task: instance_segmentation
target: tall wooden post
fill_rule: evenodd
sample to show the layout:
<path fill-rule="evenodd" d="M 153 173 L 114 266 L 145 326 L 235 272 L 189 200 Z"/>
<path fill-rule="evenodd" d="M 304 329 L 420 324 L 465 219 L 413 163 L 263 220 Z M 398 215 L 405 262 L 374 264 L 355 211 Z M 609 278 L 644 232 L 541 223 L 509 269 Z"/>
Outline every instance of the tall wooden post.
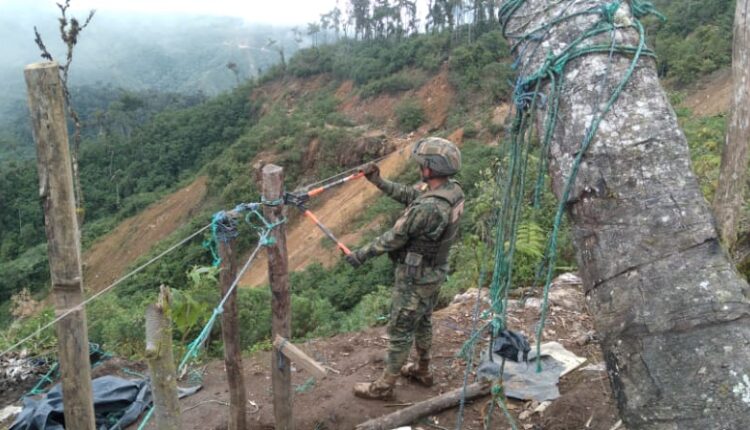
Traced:
<path fill-rule="evenodd" d="M 45 227 L 48 244 L 48 253 L 55 307 L 58 315 L 77 307 L 83 300 L 83 291 L 80 252 L 80 238 L 75 209 L 72 172 L 63 93 L 58 64 L 54 61 L 30 64 L 24 71 L 27 87 L 33 134 L 36 144 L 40 195 L 45 215 Z M 79 308 L 57 323 L 58 356 L 62 378 L 66 427 L 83 430 L 95 428 L 90 367 L 88 336 L 85 309 Z"/>
<path fill-rule="evenodd" d="M 290 335 L 291 306 L 288 273 L 288 267 L 285 224 L 281 224 L 272 231 L 270 237 L 274 243 L 267 247 L 268 257 L 269 278 L 272 291 L 272 339 L 277 335 L 289 339 Z M 274 348 L 272 354 L 272 378 L 274 397 L 275 428 L 279 430 L 293 430 L 291 375 L 290 363 L 278 349 Z M 284 207 L 282 203 L 276 204 L 283 196 L 284 185 L 283 168 L 272 164 L 268 164 L 262 168 L 262 190 L 264 198 L 271 203 L 264 206 L 264 217 L 271 223 L 281 220 L 284 215 Z"/>
<path fill-rule="evenodd" d="M 733 35 L 732 74 L 732 94 L 730 114 L 727 129 L 726 144 L 723 150 L 718 184 L 713 204 L 714 213 L 721 240 L 729 250 L 733 250 L 737 241 L 742 207 L 744 202 L 750 141 L 750 16 L 750 0 L 739 0 L 736 4 Z"/>
<path fill-rule="evenodd" d="M 172 335 L 171 320 L 169 316 L 169 309 L 171 300 L 169 290 L 162 285 L 157 305 L 150 305 L 146 311 L 146 355 L 151 377 L 157 426 L 161 430 L 180 430 L 180 408 L 178 398 L 177 378 L 172 346 Z"/>
<path fill-rule="evenodd" d="M 222 316 L 222 333 L 224 348 L 225 365 L 230 394 L 229 430 L 244 430 L 246 426 L 246 410 L 247 396 L 244 381 L 239 332 L 239 322 L 237 304 L 237 293 L 235 289 L 224 304 Z M 235 242 L 231 231 L 227 231 L 227 226 L 220 225 L 218 245 L 218 250 L 221 261 L 220 283 L 222 298 L 227 294 L 237 275 L 237 269 L 235 249 Z"/>

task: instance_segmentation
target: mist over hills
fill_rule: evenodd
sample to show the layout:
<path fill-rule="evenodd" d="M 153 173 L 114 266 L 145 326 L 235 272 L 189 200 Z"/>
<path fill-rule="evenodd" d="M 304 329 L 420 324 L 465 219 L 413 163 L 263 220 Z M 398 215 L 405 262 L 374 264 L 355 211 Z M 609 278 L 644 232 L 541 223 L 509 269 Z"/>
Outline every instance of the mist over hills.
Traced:
<path fill-rule="evenodd" d="M 70 86 L 96 86 L 122 88 L 129 90 L 156 90 L 164 92 L 216 94 L 237 85 L 237 78 L 242 80 L 255 76 L 278 61 L 278 52 L 265 48 L 269 39 L 276 40 L 289 55 L 297 49 L 297 44 L 288 28 L 246 23 L 241 18 L 170 14 L 145 14 L 98 11 L 90 25 L 80 35 L 70 73 Z M 33 29 L 36 25 L 49 50 L 56 59 L 64 59 L 65 50 L 59 34 L 58 24 L 59 10 L 51 3 L 42 7 L 38 3 L 0 2 L 0 59 L 0 125 L 17 118 L 18 109 L 25 105 L 24 65 L 41 60 L 35 41 Z M 74 10 L 72 16 L 84 20 L 88 11 Z M 226 67 L 230 61 L 237 65 L 238 77 Z"/>

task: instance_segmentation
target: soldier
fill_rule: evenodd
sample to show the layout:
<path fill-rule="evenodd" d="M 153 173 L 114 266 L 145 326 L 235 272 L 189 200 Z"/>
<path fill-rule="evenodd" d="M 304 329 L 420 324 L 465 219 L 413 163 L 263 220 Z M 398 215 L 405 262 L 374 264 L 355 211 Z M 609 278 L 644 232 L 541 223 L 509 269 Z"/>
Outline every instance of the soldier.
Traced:
<path fill-rule="evenodd" d="M 378 167 L 371 163 L 364 168 L 367 179 L 392 198 L 406 205 L 406 209 L 391 229 L 345 258 L 356 269 L 366 260 L 387 252 L 395 265 L 395 277 L 390 318 L 388 326 L 389 344 L 384 372 L 377 380 L 371 383 L 359 383 L 354 386 L 354 395 L 369 399 L 385 399 L 391 397 L 399 374 L 415 380 L 425 386 L 433 385 L 433 377 L 430 366 L 432 336 L 431 315 L 437 300 L 440 287 L 447 275 L 449 251 L 457 236 L 458 224 L 464 208 L 464 194 L 458 183 L 450 179 L 461 168 L 461 153 L 454 144 L 442 138 L 430 137 L 421 140 L 414 145 L 411 156 L 419 165 L 423 184 L 419 189 L 382 179 Z M 419 358 L 416 363 L 406 363 L 413 341 Z"/>

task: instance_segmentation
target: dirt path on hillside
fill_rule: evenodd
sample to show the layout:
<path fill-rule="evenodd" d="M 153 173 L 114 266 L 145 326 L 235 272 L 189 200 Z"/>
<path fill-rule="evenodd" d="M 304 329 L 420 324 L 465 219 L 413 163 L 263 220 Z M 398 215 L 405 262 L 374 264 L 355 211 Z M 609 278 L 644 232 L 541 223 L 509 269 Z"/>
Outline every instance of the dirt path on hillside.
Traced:
<path fill-rule="evenodd" d="M 460 296 L 450 306 L 435 313 L 433 359 L 436 383 L 432 388 L 425 388 L 400 377 L 393 400 L 383 402 L 358 399 L 351 394 L 353 383 L 371 380 L 382 372 L 387 340 L 384 327 L 309 341 L 299 346 L 316 359 L 337 371 L 322 381 L 311 381 L 309 374 L 293 366 L 295 427 L 299 429 L 349 430 L 363 421 L 393 412 L 404 407 L 462 386 L 466 362 L 455 357 L 471 331 L 475 292 Z M 559 387 L 561 396 L 549 404 L 543 412 L 533 413 L 539 403 L 509 400 L 509 409 L 521 429 L 552 430 L 610 430 L 618 419 L 599 346 L 592 338 L 592 321 L 585 309 L 583 293 L 580 286 L 561 286 L 561 295 L 554 296 L 545 330 L 545 342 L 554 340 L 588 361 L 561 379 Z M 185 430 L 225 429 L 227 424 L 227 408 L 221 403 L 229 400 L 223 360 L 214 360 L 208 364 L 203 389 L 194 395 L 181 401 L 184 410 L 181 428 Z M 262 352 L 244 358 L 243 363 L 249 403 L 248 408 L 248 429 L 273 429 L 273 406 L 270 382 L 270 352 Z M 531 336 L 539 319 L 538 304 L 541 300 L 528 300 L 525 306 L 516 304 L 512 307 L 507 321 L 511 328 Z M 467 404 L 463 430 L 479 430 L 488 405 L 489 397 Z M 419 425 L 414 429 L 455 428 L 457 407 L 427 418 L 435 425 Z M 498 407 L 494 409 L 492 429 L 510 429 Z M 488 345 L 484 341 L 477 346 L 477 353 Z M 152 422 L 148 429 L 155 428 Z"/>
<path fill-rule="evenodd" d="M 320 203 L 312 209 L 320 221 L 333 231 L 336 236 L 349 247 L 353 247 L 369 229 L 378 227 L 377 221 L 357 230 L 354 223 L 366 207 L 381 193 L 364 179 L 360 179 L 328 191 L 319 197 Z M 333 264 L 342 255 L 312 222 L 303 217 L 293 216 L 287 227 L 287 246 L 290 272 L 303 269 L 313 263 L 320 263 L 326 266 Z M 387 178 L 397 176 L 408 164 L 410 140 L 399 140 L 394 143 L 397 150 L 379 163 L 382 175 Z M 240 286 L 257 286 L 268 282 L 266 253 L 261 253 L 240 282 Z M 286 211 L 297 211 L 293 207 L 288 207 Z"/>
<path fill-rule="evenodd" d="M 694 115 L 702 117 L 714 116 L 729 111 L 732 92 L 732 78 L 730 69 L 723 69 L 710 75 L 697 84 L 695 89 L 691 90 L 683 105 L 691 110 Z"/>
<path fill-rule="evenodd" d="M 201 209 L 206 197 L 207 177 L 201 176 L 189 185 L 169 195 L 153 204 L 137 215 L 127 219 L 121 223 L 111 232 L 101 238 L 86 251 L 83 257 L 85 286 L 88 291 L 97 292 L 109 285 L 122 275 L 124 271 L 160 241 L 166 238 L 184 224 Z"/>

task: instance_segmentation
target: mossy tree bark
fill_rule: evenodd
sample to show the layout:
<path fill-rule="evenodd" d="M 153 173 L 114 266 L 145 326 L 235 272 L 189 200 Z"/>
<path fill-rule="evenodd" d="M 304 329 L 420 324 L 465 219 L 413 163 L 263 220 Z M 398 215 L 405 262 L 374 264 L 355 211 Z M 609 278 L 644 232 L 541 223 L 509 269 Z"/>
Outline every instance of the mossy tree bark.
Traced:
<path fill-rule="evenodd" d="M 589 307 L 593 313 L 618 406 L 625 424 L 632 429 L 674 429 L 745 428 L 750 418 L 750 304 L 748 287 L 720 246 L 712 215 L 691 169 L 686 139 L 657 77 L 653 60 L 644 56 L 617 102 L 604 118 L 582 163 L 567 204 Z M 565 83 L 560 100 L 559 115 L 549 153 L 553 192 L 561 198 L 575 156 L 594 115 L 621 80 L 633 58 L 615 54 L 611 61 L 606 53 L 587 55 L 571 61 L 562 73 Z M 598 15 L 580 15 L 539 34 L 542 40 L 530 40 L 517 48 L 523 76 L 536 72 L 551 52 L 558 54 L 592 25 L 603 18 Z M 508 33 L 523 33 L 558 17 L 611 3 L 603 0 L 560 1 L 526 0 L 509 21 Z M 632 27 L 620 27 L 615 32 L 618 45 L 638 45 L 639 35 Z M 614 18 L 617 24 L 633 23 L 629 2 L 623 2 Z M 608 34 L 583 43 L 609 43 Z M 545 114 L 541 113 L 536 127 L 543 129 Z"/>

